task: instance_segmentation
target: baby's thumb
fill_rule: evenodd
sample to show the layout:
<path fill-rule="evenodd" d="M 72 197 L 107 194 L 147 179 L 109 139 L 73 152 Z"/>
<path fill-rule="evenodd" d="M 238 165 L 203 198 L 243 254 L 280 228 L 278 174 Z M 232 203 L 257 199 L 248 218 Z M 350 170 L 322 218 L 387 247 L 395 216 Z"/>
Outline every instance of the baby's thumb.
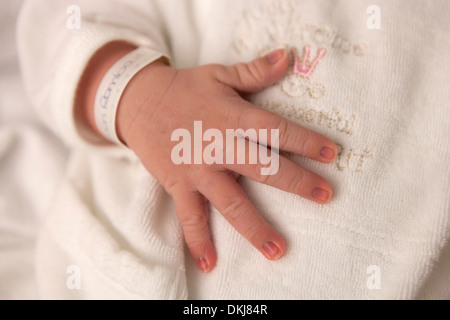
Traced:
<path fill-rule="evenodd" d="M 289 63 L 289 56 L 285 49 L 279 49 L 274 51 L 273 51 L 265 56 L 254 60 L 248 63 L 240 63 L 230 66 L 224 67 L 223 72 L 218 72 L 217 74 L 218 80 L 240 92 L 256 92 L 274 84 L 286 73 Z"/>

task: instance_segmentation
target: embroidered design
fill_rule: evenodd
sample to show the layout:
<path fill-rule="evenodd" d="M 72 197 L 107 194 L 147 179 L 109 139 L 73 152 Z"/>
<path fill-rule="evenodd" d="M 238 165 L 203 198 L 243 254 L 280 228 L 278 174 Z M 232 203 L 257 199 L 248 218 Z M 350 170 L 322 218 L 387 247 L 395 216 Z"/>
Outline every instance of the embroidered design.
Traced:
<path fill-rule="evenodd" d="M 338 150 L 338 154 L 336 160 L 336 166 L 339 171 L 345 171 L 346 169 L 350 169 L 360 173 L 364 171 L 364 165 L 368 159 L 373 158 L 373 151 L 369 149 L 365 149 L 362 151 L 358 151 L 351 148 L 347 152 L 341 144 L 337 144 Z"/>
<path fill-rule="evenodd" d="M 307 91 L 309 86 L 307 80 L 299 77 L 293 74 L 288 75 L 285 80 L 281 82 L 281 90 L 287 95 L 292 98 L 300 97 L 304 95 Z"/>
<path fill-rule="evenodd" d="M 323 57 L 331 52 L 339 57 L 346 55 L 360 58 L 370 54 L 370 47 L 363 39 L 353 38 L 339 30 L 326 25 L 315 24 L 306 17 L 304 8 L 298 4 L 298 0 L 267 0 L 243 10 L 242 18 L 236 21 L 236 37 L 232 44 L 233 50 L 240 56 L 245 54 L 258 55 L 262 56 L 275 48 L 285 48 L 291 51 L 293 58 L 289 72 L 284 79 L 265 92 L 252 97 L 252 102 L 265 109 L 274 112 L 314 130 L 316 126 L 344 135 L 343 145 L 338 145 L 338 154 L 334 164 L 337 172 L 350 172 L 361 173 L 371 169 L 371 165 L 375 158 L 375 153 L 371 147 L 355 146 L 350 143 L 352 137 L 357 133 L 360 126 L 356 114 L 337 104 L 329 106 L 320 104 L 333 88 L 324 78 L 319 82 L 311 81 L 312 75 Z M 271 95 L 282 91 L 286 96 L 280 101 L 273 101 Z M 287 153 L 286 156 L 301 161 L 299 156 Z M 327 100 L 326 105 L 331 101 Z"/>
<path fill-rule="evenodd" d="M 325 95 L 325 92 L 326 90 L 324 85 L 320 83 L 315 83 L 308 87 L 308 91 L 311 97 L 315 99 L 318 99 Z"/>
<path fill-rule="evenodd" d="M 331 129 L 344 134 L 353 135 L 355 131 L 356 114 L 348 115 L 344 115 L 336 108 L 334 108 L 330 111 L 325 111 L 291 104 L 287 105 L 275 102 L 265 102 L 257 103 L 255 104 L 264 109 L 269 110 L 295 121 L 299 121 Z"/>
<path fill-rule="evenodd" d="M 292 53 L 294 58 L 294 62 L 293 71 L 294 73 L 309 79 L 316 66 L 320 60 L 320 59 L 324 57 L 326 53 L 326 49 L 322 48 L 323 49 L 319 49 L 318 54 L 314 60 L 308 65 L 310 53 L 310 47 L 305 45 L 304 50 L 303 59 L 301 65 L 300 65 L 296 50 L 292 48 Z"/>
<path fill-rule="evenodd" d="M 292 73 L 288 76 L 285 79 L 281 84 L 281 90 L 290 97 L 293 98 L 304 96 L 307 91 L 311 98 L 318 99 L 325 95 L 325 86 L 320 83 L 311 83 L 309 78 L 319 62 L 326 54 L 326 49 L 320 49 L 315 59 L 310 64 L 310 46 L 304 46 L 304 53 L 301 64 L 297 54 L 296 49 L 292 48 L 293 64 Z"/>
<path fill-rule="evenodd" d="M 353 171 L 359 173 L 364 173 L 366 166 L 365 165 L 369 159 L 373 158 L 373 154 L 372 150 L 368 149 L 364 149 L 363 151 L 359 151 L 352 148 L 345 150 L 343 146 L 337 144 L 338 148 L 338 155 L 334 164 L 336 168 L 339 172 L 343 172 L 348 170 Z M 293 153 L 284 151 L 280 151 L 280 155 L 293 161 L 301 157 Z"/>
<path fill-rule="evenodd" d="M 312 83 L 307 79 L 302 77 L 298 77 L 298 76 L 294 74 L 289 74 L 279 85 L 281 90 L 288 96 L 292 98 L 296 98 L 304 96 L 307 92 L 312 99 L 319 99 L 325 95 L 326 90 L 324 85 L 320 83 Z"/>
<path fill-rule="evenodd" d="M 274 0 L 270 1 L 262 1 L 260 6 L 244 9 L 241 17 L 236 22 L 236 41 L 232 44 L 233 48 L 239 55 L 249 51 L 262 55 L 269 50 L 278 47 L 287 47 L 297 42 L 306 43 L 312 43 L 319 47 L 331 48 L 344 54 L 349 54 L 360 57 L 365 55 L 369 52 L 369 48 L 367 44 L 356 39 L 350 39 L 344 34 L 329 26 L 319 25 L 311 23 L 304 16 L 304 9 L 298 2 L 298 0 Z"/>

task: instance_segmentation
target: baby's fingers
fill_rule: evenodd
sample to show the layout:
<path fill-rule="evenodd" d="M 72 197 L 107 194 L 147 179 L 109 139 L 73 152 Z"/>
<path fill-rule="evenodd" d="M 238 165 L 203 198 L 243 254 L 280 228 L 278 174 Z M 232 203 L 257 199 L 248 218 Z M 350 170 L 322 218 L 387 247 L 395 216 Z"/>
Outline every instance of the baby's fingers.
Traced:
<path fill-rule="evenodd" d="M 219 81 L 241 92 L 256 92 L 274 84 L 276 82 L 286 73 L 289 63 L 289 57 L 286 50 L 280 49 L 272 52 L 264 57 L 258 58 L 248 63 L 240 63 L 218 69 L 216 76 Z"/>
<path fill-rule="evenodd" d="M 200 270 L 207 272 L 211 271 L 215 266 L 217 259 L 216 252 L 211 240 L 210 231 L 208 223 L 208 218 L 209 214 L 207 202 L 204 196 L 197 192 L 182 190 L 175 190 L 172 195 L 176 206 L 177 215 L 182 226 L 186 243 L 196 264 Z"/>
<path fill-rule="evenodd" d="M 286 245 L 283 239 L 276 230 L 272 227 L 261 217 L 248 198 L 244 191 L 231 174 L 220 172 L 215 173 L 217 174 L 212 174 L 202 180 L 197 187 L 202 194 L 206 197 L 225 218 L 230 224 L 269 260 L 276 260 L 282 257 L 286 250 Z"/>
<path fill-rule="evenodd" d="M 292 193 L 313 201 L 320 204 L 328 203 L 331 199 L 333 194 L 333 189 L 329 182 L 320 176 L 303 168 L 299 165 L 291 161 L 275 152 L 271 152 L 264 146 L 256 143 L 252 141 L 244 140 L 245 150 L 251 150 L 256 153 L 270 155 L 267 159 L 263 160 L 269 164 L 263 164 L 260 156 L 254 164 L 250 159 L 249 152 L 245 152 L 245 160 L 241 165 L 236 155 L 233 163 L 226 163 L 225 167 L 232 171 L 247 177 L 257 182 L 263 183 L 284 191 Z M 259 153 L 254 151 L 259 149 Z"/>
<path fill-rule="evenodd" d="M 276 148 L 308 157 L 308 158 L 325 163 L 329 163 L 335 160 L 338 153 L 338 149 L 335 143 L 323 135 L 302 126 L 277 114 L 256 107 L 250 103 L 242 100 L 240 104 L 230 104 L 229 108 L 233 110 L 230 114 L 233 121 L 232 126 L 242 129 L 246 132 L 249 130 L 265 130 L 268 136 L 276 132 L 278 136 L 278 144 Z M 263 144 L 273 146 L 272 141 L 263 141 Z"/>

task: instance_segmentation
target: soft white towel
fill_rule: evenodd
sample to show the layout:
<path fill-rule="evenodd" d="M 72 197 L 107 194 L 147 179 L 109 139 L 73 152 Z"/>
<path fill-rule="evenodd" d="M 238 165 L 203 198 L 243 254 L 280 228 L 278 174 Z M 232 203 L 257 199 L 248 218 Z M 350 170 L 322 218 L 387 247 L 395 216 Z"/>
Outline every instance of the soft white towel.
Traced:
<path fill-rule="evenodd" d="M 6 0 L 0 2 L 0 41 L 2 45 L 0 52 L 0 299 L 29 299 L 38 298 L 35 277 L 35 243 L 36 235 L 39 229 L 41 213 L 45 211 L 60 180 L 63 171 L 65 159 L 65 149 L 55 136 L 51 135 L 48 129 L 37 121 L 36 115 L 26 98 L 19 70 L 15 40 L 15 29 L 16 19 L 22 1 Z"/>
<path fill-rule="evenodd" d="M 36 256 L 36 278 L 41 298 L 152 298 L 169 299 L 264 298 L 401 299 L 450 297 L 449 257 L 450 171 L 450 62 L 447 55 L 450 49 L 449 29 L 450 5 L 449 1 L 378 1 L 381 15 L 381 29 L 367 29 L 368 9 L 373 1 L 274 1 L 182 1 L 121 0 L 77 1 L 83 17 L 80 30 L 66 29 L 67 8 L 74 1 L 34 0 L 26 3 L 19 24 L 19 46 L 26 87 L 41 116 L 72 147 L 62 181 L 43 219 Z M 276 85 L 252 97 L 255 104 L 281 114 L 336 141 L 341 147 L 341 154 L 333 165 L 319 164 L 299 157 L 289 156 L 295 161 L 327 178 L 335 187 L 335 198 L 329 205 L 321 206 L 241 177 L 241 183 L 260 212 L 286 237 L 289 248 L 285 257 L 277 262 L 267 261 L 212 208 L 211 225 L 219 259 L 216 270 L 202 275 L 183 251 L 183 239 L 171 200 L 158 184 L 142 167 L 130 151 L 118 148 L 94 148 L 79 138 L 72 115 L 72 105 L 78 79 L 93 52 L 107 41 L 124 38 L 137 44 L 149 45 L 169 55 L 175 67 L 187 67 L 213 62 L 226 64 L 249 60 L 278 47 L 295 48 L 300 57 L 306 45 L 311 47 L 311 60 L 322 47 L 326 52 L 309 79 L 305 80 L 291 71 Z M 74 276 L 80 276 L 81 288 L 70 286 Z"/>

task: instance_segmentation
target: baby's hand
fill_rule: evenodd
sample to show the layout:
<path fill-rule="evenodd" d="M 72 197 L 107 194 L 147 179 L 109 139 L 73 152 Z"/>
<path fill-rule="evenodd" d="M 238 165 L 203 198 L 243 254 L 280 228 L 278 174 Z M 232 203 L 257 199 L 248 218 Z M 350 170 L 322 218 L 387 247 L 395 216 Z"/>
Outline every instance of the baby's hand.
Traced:
<path fill-rule="evenodd" d="M 193 138 L 194 121 L 202 121 L 204 131 L 210 128 L 219 129 L 225 138 L 225 129 L 268 129 L 279 129 L 279 148 L 325 163 L 333 161 L 337 153 L 337 146 L 324 136 L 304 128 L 275 114 L 256 107 L 242 98 L 239 94 L 256 92 L 273 84 L 285 74 L 289 63 L 288 54 L 283 50 L 277 50 L 265 57 L 232 66 L 208 65 L 190 69 L 175 70 L 160 60 L 149 65 L 135 76 L 125 90 L 118 109 L 117 128 L 119 138 L 134 151 L 148 171 L 161 183 L 174 200 L 178 217 L 182 225 L 186 242 L 198 267 L 205 272 L 213 270 L 217 259 L 208 224 L 208 201 L 212 203 L 231 225 L 267 258 L 273 260 L 279 259 L 287 251 L 283 237 L 260 216 L 236 180 L 236 173 L 251 179 L 306 198 L 321 204 L 327 203 L 332 195 L 332 187 L 326 180 L 279 155 L 279 171 L 274 175 L 261 175 L 262 164 L 187 164 L 175 165 L 171 159 L 172 149 L 176 143 L 171 141 L 172 131 L 182 128 L 189 130 Z"/>

